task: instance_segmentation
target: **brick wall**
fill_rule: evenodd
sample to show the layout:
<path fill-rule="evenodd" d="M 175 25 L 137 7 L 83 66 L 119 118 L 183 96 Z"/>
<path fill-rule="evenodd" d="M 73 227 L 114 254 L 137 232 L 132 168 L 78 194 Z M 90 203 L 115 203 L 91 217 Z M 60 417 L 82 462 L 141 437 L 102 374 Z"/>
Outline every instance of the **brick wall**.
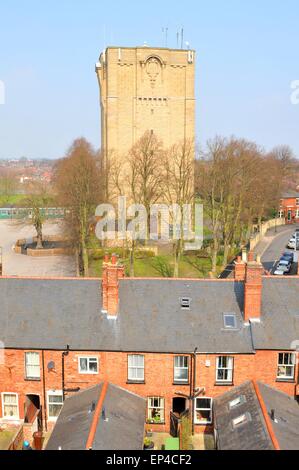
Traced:
<path fill-rule="evenodd" d="M 169 431 L 169 415 L 172 408 L 172 401 L 178 391 L 188 395 L 191 386 L 174 384 L 173 372 L 174 354 L 145 354 L 145 383 L 139 384 L 127 383 L 128 354 L 120 352 L 70 352 L 65 359 L 65 387 L 86 389 L 106 379 L 115 384 L 144 397 L 156 396 L 165 398 L 165 425 L 156 425 L 150 424 L 148 427 L 156 431 Z M 213 398 L 248 380 L 254 379 L 259 380 L 293 396 L 295 391 L 295 383 L 276 382 L 278 352 L 270 351 L 259 351 L 254 355 L 234 355 L 234 364 L 233 385 L 227 386 L 216 385 L 216 361 L 217 355 L 201 354 L 197 356 L 197 372 L 196 387 L 206 387 L 205 396 Z M 18 393 L 20 418 L 24 419 L 24 406 L 27 394 L 39 394 L 42 407 L 44 407 L 43 381 L 31 381 L 25 379 L 24 353 L 27 351 L 15 350 L 5 350 L 5 363 L 0 365 L 0 392 L 11 392 Z M 61 351 L 44 351 L 45 371 L 45 387 L 46 391 L 62 389 Z M 96 356 L 99 360 L 99 373 L 94 375 L 79 374 L 78 367 L 78 356 Z M 47 366 L 52 360 L 55 364 L 55 370 L 48 371 Z M 195 426 L 197 432 L 207 431 L 205 426 Z M 40 352 L 41 374 L 42 378 L 42 353 Z M 0 418 L 2 415 L 2 402 L 0 408 Z M 299 377 L 297 369 L 295 377 Z"/>

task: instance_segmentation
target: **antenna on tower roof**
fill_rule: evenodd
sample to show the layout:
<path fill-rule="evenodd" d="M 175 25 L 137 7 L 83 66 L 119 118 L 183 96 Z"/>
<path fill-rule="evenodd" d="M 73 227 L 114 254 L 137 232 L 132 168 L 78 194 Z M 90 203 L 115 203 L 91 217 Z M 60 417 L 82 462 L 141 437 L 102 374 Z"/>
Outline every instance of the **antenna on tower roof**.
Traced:
<path fill-rule="evenodd" d="M 181 31 L 181 49 L 183 49 L 184 37 L 184 29 L 182 26 Z"/>
<path fill-rule="evenodd" d="M 165 45 L 166 49 L 168 46 L 168 27 L 163 27 L 162 29 L 162 33 L 166 34 L 165 35 Z"/>

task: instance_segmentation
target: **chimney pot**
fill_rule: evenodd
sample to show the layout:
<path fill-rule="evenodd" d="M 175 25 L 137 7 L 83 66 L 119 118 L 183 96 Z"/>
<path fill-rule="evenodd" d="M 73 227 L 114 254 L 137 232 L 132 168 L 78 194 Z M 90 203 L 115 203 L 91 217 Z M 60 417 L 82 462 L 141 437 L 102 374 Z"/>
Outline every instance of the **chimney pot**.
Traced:
<path fill-rule="evenodd" d="M 239 256 L 235 262 L 235 276 L 234 276 L 236 281 L 244 281 L 246 276 L 246 263 L 243 262 L 241 257 Z"/>
<path fill-rule="evenodd" d="M 111 257 L 111 263 L 112 265 L 116 265 L 118 260 L 118 258 L 116 254 L 113 254 Z"/>
<path fill-rule="evenodd" d="M 254 252 L 252 251 L 251 250 L 248 254 L 248 262 L 254 262 L 255 258 Z"/>

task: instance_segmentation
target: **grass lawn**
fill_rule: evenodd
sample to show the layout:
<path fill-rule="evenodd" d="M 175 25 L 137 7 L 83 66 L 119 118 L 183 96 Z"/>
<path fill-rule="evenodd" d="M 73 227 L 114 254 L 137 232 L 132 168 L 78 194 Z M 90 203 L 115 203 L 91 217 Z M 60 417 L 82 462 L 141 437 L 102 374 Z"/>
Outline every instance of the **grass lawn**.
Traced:
<path fill-rule="evenodd" d="M 19 194 L 7 196 L 3 195 L 0 194 L 0 206 L 3 207 L 7 207 L 15 205 L 22 204 L 22 203 L 27 196 L 23 194 Z"/>
<path fill-rule="evenodd" d="M 135 277 L 173 277 L 173 257 L 169 255 L 162 256 L 139 258 L 135 258 L 134 265 Z M 195 255 L 186 255 L 182 257 L 179 268 L 179 277 L 184 278 L 205 278 L 209 277 L 209 273 L 211 270 L 211 260 L 208 258 L 201 258 Z M 102 259 L 96 259 L 90 258 L 90 276 L 101 277 L 102 273 Z M 129 275 L 129 259 L 123 259 L 122 261 L 126 267 L 126 274 Z M 219 259 L 219 264 L 221 264 L 221 259 Z"/>

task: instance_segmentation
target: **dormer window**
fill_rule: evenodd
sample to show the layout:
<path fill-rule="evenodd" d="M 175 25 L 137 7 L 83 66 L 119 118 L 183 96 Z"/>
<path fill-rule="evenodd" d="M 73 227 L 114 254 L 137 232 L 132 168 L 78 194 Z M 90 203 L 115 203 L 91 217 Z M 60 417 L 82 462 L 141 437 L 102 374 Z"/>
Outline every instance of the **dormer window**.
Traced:
<path fill-rule="evenodd" d="M 225 329 L 235 329 L 237 328 L 237 324 L 236 315 L 233 313 L 226 313 L 223 315 L 224 321 L 224 325 Z"/>
<path fill-rule="evenodd" d="M 180 302 L 182 310 L 190 310 L 191 303 L 191 299 L 188 297 L 182 297 L 180 300 Z"/>

